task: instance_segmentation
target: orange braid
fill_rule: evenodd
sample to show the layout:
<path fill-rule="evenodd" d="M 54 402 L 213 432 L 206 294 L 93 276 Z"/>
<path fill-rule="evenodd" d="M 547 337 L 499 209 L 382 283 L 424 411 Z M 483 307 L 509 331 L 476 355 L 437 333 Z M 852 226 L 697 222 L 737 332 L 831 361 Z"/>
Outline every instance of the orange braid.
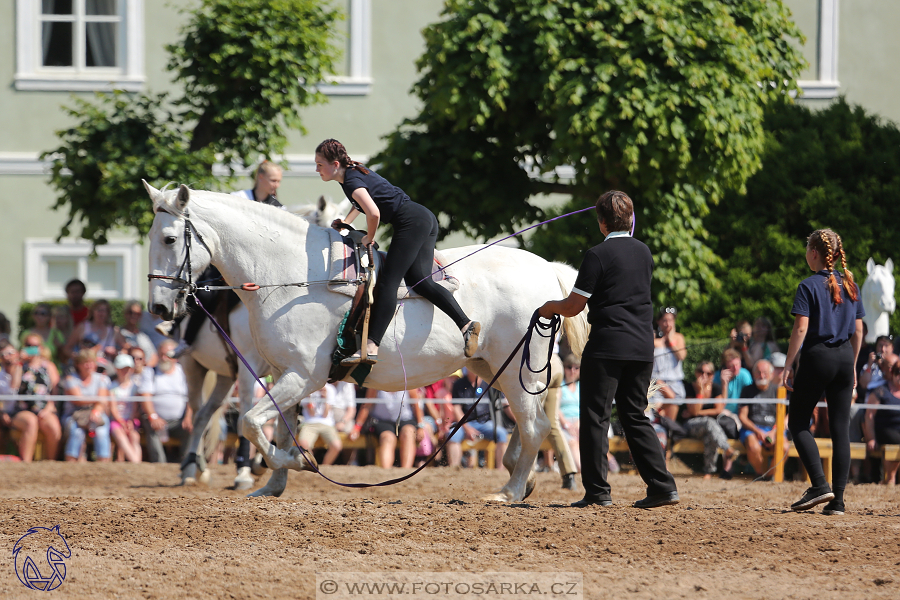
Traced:
<path fill-rule="evenodd" d="M 858 287 L 854 280 L 853 274 L 847 267 L 846 253 L 842 245 L 842 241 L 839 235 L 835 234 L 837 239 L 838 252 L 840 256 L 844 273 L 843 285 L 849 297 L 855 302 L 858 300 Z"/>

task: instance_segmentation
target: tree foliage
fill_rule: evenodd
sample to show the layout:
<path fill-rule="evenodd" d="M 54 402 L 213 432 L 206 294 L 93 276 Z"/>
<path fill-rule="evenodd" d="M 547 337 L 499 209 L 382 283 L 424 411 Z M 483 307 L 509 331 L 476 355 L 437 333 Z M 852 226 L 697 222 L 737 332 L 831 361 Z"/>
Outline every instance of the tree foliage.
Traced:
<path fill-rule="evenodd" d="M 59 237 L 70 235 L 74 223 L 81 225 L 80 235 L 97 245 L 106 243 L 111 228 L 132 226 L 143 237 L 152 221 L 151 204 L 140 183 L 143 177 L 158 185 L 173 181 L 214 189 L 217 184 L 211 169 L 216 161 L 251 164 L 261 157 L 284 153 L 287 128 L 302 129 L 301 108 L 327 100 L 316 88 L 334 69 L 339 53 L 334 39 L 340 12 L 316 0 L 202 0 L 188 15 L 179 43 L 166 47 L 171 54 L 168 68 L 183 89 L 178 95 L 126 94 L 119 92 L 98 94 L 96 104 L 78 98 L 66 111 L 78 122 L 74 127 L 56 132 L 62 144 L 41 157 L 51 161 L 51 184 L 59 194 L 55 208 L 69 211 Z"/>
<path fill-rule="evenodd" d="M 798 283 L 810 273 L 803 254 L 807 237 L 814 229 L 830 227 L 840 234 L 857 282 L 861 287 L 866 277 L 866 262 L 870 256 L 881 265 L 889 256 L 896 260 L 900 246 L 900 230 L 894 224 L 900 222 L 900 130 L 892 123 L 888 123 L 841 99 L 822 111 L 814 111 L 802 106 L 780 106 L 768 114 L 766 121 L 767 136 L 762 168 L 747 183 L 747 195 L 729 194 L 705 219 L 713 251 L 725 260 L 716 270 L 722 286 L 696 305 L 686 307 L 683 321 L 695 334 L 728 332 L 738 317 L 753 319 L 763 314 L 773 320 L 780 337 L 787 337 L 792 320 L 789 314 Z M 900 328 L 900 312 L 892 318 L 892 332 Z"/>
<path fill-rule="evenodd" d="M 526 200 L 540 193 L 572 194 L 574 209 L 588 206 L 607 188 L 625 189 L 637 202 L 640 237 L 649 244 L 657 260 L 655 279 L 657 298 L 674 293 L 687 301 L 697 301 L 703 289 L 714 285 L 716 257 L 707 246 L 701 218 L 730 189 L 739 189 L 758 167 L 764 139 L 762 125 L 765 105 L 785 100 L 805 62 L 790 38 L 803 39 L 780 0 L 610 0 L 597 2 L 526 0 L 447 0 L 441 21 L 423 30 L 427 48 L 417 64 L 421 77 L 412 90 L 423 101 L 422 111 L 388 136 L 386 149 L 374 159 L 387 177 L 446 216 L 451 227 L 474 236 L 492 236 L 546 215 Z M 578 262 L 585 246 L 574 243 L 597 238 L 595 218 L 586 214 L 577 223 L 558 223 L 536 235 L 536 246 L 558 251 L 546 257 Z M 545 243 L 540 238 L 557 235 L 563 242 Z"/>

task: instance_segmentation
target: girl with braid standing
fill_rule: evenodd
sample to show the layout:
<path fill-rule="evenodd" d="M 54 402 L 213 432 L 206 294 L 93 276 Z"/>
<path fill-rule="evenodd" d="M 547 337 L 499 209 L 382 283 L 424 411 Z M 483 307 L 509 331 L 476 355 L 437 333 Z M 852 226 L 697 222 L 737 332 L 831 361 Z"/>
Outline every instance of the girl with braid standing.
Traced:
<path fill-rule="evenodd" d="M 397 290 L 402 279 L 454 321 L 463 338 L 465 357 L 471 357 L 476 353 L 481 326 L 479 322 L 469 319 L 450 292 L 433 281 L 431 275 L 438 232 L 438 220 L 429 209 L 412 201 L 406 193 L 360 163 L 350 159 L 344 146 L 337 140 L 329 139 L 322 142 L 315 150 L 316 171 L 323 181 L 338 181 L 353 207 L 342 223 L 338 218 L 332 223 L 332 227 L 339 230 L 344 223 L 351 223 L 359 214 L 365 214 L 368 232 L 362 239 L 363 245 L 368 246 L 373 243 L 376 231 L 380 223 L 393 224 L 392 242 L 381 274 L 376 284 L 377 295 L 372 307 L 371 320 L 364 356 L 358 352 L 342 361 L 342 366 L 377 363 L 378 348 L 394 314 L 397 304 Z"/>
<path fill-rule="evenodd" d="M 782 383 L 792 392 L 789 408 L 789 427 L 800 458 L 809 475 L 812 486 L 790 508 L 795 511 L 808 510 L 819 504 L 827 502 L 822 514 L 844 515 L 844 491 L 848 480 L 850 460 L 849 423 L 853 391 L 856 386 L 855 365 L 862 341 L 862 319 L 864 312 L 859 296 L 859 289 L 847 267 L 846 256 L 840 236 L 828 229 L 815 230 L 808 238 L 806 262 L 815 274 L 800 283 L 791 312 L 795 317 Z M 817 447 L 809 426 L 813 408 L 825 393 L 833 445 L 832 490 L 827 484 Z M 835 264 L 839 259 L 843 268 L 843 276 L 835 270 Z M 799 352 L 800 361 L 795 378 L 793 366 Z"/>

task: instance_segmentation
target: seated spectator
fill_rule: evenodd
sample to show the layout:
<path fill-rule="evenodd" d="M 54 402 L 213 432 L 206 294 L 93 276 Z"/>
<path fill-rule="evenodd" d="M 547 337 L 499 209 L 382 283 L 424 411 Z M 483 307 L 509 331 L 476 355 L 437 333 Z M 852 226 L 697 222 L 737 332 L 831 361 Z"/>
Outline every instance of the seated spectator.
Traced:
<path fill-rule="evenodd" d="M 4 313 L 0 312 L 0 337 L 2 337 L 9 341 L 11 334 L 11 324 L 9 320 Z"/>
<path fill-rule="evenodd" d="M 573 354 L 568 354 L 563 361 L 564 373 L 563 385 L 560 389 L 560 401 L 559 414 L 560 426 L 569 446 L 575 466 L 577 472 L 581 472 L 580 451 L 579 441 L 580 437 L 580 372 L 581 364 L 579 359 Z M 619 471 L 619 466 L 613 455 L 608 453 L 609 471 L 615 473 Z"/>
<path fill-rule="evenodd" d="M 544 411 L 551 424 L 551 428 L 547 438 L 551 445 L 552 449 L 545 452 L 545 465 L 553 465 L 554 453 L 559 466 L 558 470 L 562 477 L 562 489 L 577 490 L 577 485 L 575 478 L 578 469 L 561 425 L 560 412 L 561 392 L 566 380 L 564 365 L 557 354 L 553 354 L 550 361 L 551 373 L 551 381 L 543 402 Z M 507 411 L 512 415 L 507 403 Z"/>
<path fill-rule="evenodd" d="M 171 438 L 177 438 L 180 442 L 179 462 L 183 458 L 187 449 L 189 436 L 193 426 L 192 422 L 193 414 L 188 402 L 186 377 L 180 365 L 171 356 L 177 345 L 175 341 L 167 339 L 161 343 L 158 349 L 159 362 L 154 372 L 154 390 L 152 402 L 157 416 L 165 422 L 165 426 L 158 429 L 152 428 L 147 432 L 148 458 L 149 462 L 168 462 L 163 444 Z"/>
<path fill-rule="evenodd" d="M 335 422 L 331 412 L 331 407 L 336 395 L 336 388 L 329 383 L 324 388 L 314 393 L 304 400 L 302 405 L 303 423 L 298 434 L 298 444 L 306 450 L 312 450 L 318 438 L 322 437 L 326 445 L 327 450 L 322 462 L 323 465 L 331 465 L 343 449 L 340 437 L 335 427 Z"/>
<path fill-rule="evenodd" d="M 685 404 L 680 419 L 689 438 L 701 440 L 704 444 L 704 461 L 703 465 L 704 479 L 710 479 L 717 469 L 717 455 L 720 448 L 723 452 L 723 477 L 729 478 L 732 466 L 739 453 L 729 445 L 728 437 L 721 423 L 733 426 L 733 421 L 724 412 L 725 404 L 722 400 L 722 389 L 718 384 L 713 382 L 714 367 L 710 361 L 703 361 L 695 368 L 695 380 L 686 387 L 687 398 L 716 400 L 714 402 L 701 404 L 697 403 Z"/>
<path fill-rule="evenodd" d="M 759 360 L 764 359 L 771 361 L 772 355 L 780 350 L 775 340 L 773 327 L 770 320 L 764 316 L 760 316 L 756 320 L 753 326 L 751 336 L 747 343 L 747 347 L 742 356 L 744 364 L 751 369 Z"/>
<path fill-rule="evenodd" d="M 64 347 L 70 336 L 74 327 L 71 314 L 66 306 L 57 306 L 52 311 L 52 322 L 55 329 L 59 330 L 64 341 L 57 347 L 56 355 L 54 359 L 58 367 L 60 367 L 67 362 L 68 358 L 64 356 Z"/>
<path fill-rule="evenodd" d="M 879 446 L 900 444 L 900 410 L 867 410 L 865 420 L 865 436 L 868 451 L 875 451 Z M 867 399 L 867 405 L 886 405 L 900 407 L 900 360 L 894 354 L 890 368 L 885 370 L 888 377 L 886 383 L 869 393 Z M 898 469 L 900 462 L 885 460 L 883 464 L 884 468 L 884 474 L 882 482 L 887 485 L 895 485 Z"/>
<path fill-rule="evenodd" d="M 87 319 L 89 315 L 89 308 L 85 305 L 83 300 L 86 293 L 86 286 L 80 279 L 73 279 L 66 283 L 64 290 L 66 295 L 69 315 L 73 329 Z"/>
<path fill-rule="evenodd" d="M 109 403 L 110 431 L 111 437 L 116 444 L 118 461 L 126 460 L 135 463 L 141 462 L 142 458 L 140 431 L 140 420 L 138 416 L 138 404 L 130 399 L 138 395 L 138 386 L 136 381 L 133 377 L 135 363 L 133 357 L 128 354 L 120 354 L 115 357 L 114 364 L 117 375 L 116 382 L 111 386 L 110 393 L 114 400 Z"/>
<path fill-rule="evenodd" d="M 340 381 L 334 384 L 335 392 L 332 408 L 332 415 L 335 422 L 335 429 L 339 432 L 349 432 L 352 428 L 355 422 L 356 410 L 356 386 L 349 382 Z"/>
<path fill-rule="evenodd" d="M 8 338 L 0 335 L 0 395 L 15 395 L 20 385 L 22 372 L 20 354 L 10 342 Z M 0 406 L 2 410 L 0 414 L 0 424 L 5 429 L 13 428 L 12 419 L 16 412 L 15 401 L 1 401 Z M 20 458 L 22 452 L 20 448 Z"/>
<path fill-rule="evenodd" d="M 369 389 L 366 394 L 367 398 L 380 400 L 381 402 L 364 404 L 358 411 L 355 425 L 349 436 L 351 440 L 357 440 L 364 425 L 368 426 L 366 431 L 375 435 L 378 442 L 377 452 L 379 465 L 384 468 L 392 468 L 395 452 L 399 444 L 400 464 L 401 468 L 411 468 L 414 463 L 417 444 L 421 441 L 424 431 L 420 424 L 424 427 L 422 407 L 417 401 L 418 393 L 414 391 L 408 392 L 388 392 Z M 399 437 L 395 427 L 399 415 Z"/>
<path fill-rule="evenodd" d="M 425 401 L 425 408 L 428 414 L 424 417 L 426 421 L 430 421 L 431 427 L 439 443 L 447 439 L 451 424 L 461 418 L 462 414 L 452 403 L 452 394 L 450 389 L 455 378 L 444 378 L 424 388 L 424 397 L 430 401 Z M 448 466 L 461 466 L 461 443 L 452 444 L 447 443 L 441 453 L 446 452 L 446 461 Z M 439 453 L 435 458 L 435 464 L 443 458 Z"/>
<path fill-rule="evenodd" d="M 738 352 L 743 361 L 745 355 L 748 349 L 752 335 L 752 327 L 749 321 L 745 319 L 741 319 L 731 331 L 729 336 L 730 341 L 727 349 L 732 349 Z M 742 363 L 742 366 L 748 367 L 752 367 L 752 365 Z"/>
<path fill-rule="evenodd" d="M 15 401 L 12 427 L 23 433 L 19 443 L 19 455 L 23 462 L 30 462 L 34 456 L 39 432 L 44 434 L 44 452 L 51 461 L 56 459 L 62 433 L 56 402 L 48 399 L 27 399 L 28 397 L 43 396 L 55 393 L 60 378 L 56 366 L 50 359 L 50 352 L 42 343 L 41 337 L 36 333 L 30 333 L 24 337 L 24 345 L 20 353 L 21 375 L 18 393 L 23 399 Z"/>
<path fill-rule="evenodd" d="M 754 404 L 742 404 L 739 410 L 739 417 L 742 424 L 740 439 L 744 445 L 751 465 L 757 475 L 764 475 L 769 469 L 769 461 L 764 458 L 763 451 L 770 452 L 774 450 L 777 404 L 773 403 Z M 780 380 L 776 379 L 772 363 L 765 359 L 760 359 L 753 367 L 754 384 L 745 387 L 742 393 L 742 399 L 776 399 Z M 789 449 L 789 442 L 785 434 L 781 441 L 786 456 Z"/>
<path fill-rule="evenodd" d="M 508 437 L 506 429 L 499 423 L 495 423 L 492 413 L 490 399 L 485 397 L 477 404 L 474 412 L 459 431 L 450 438 L 449 442 L 456 443 L 461 443 L 464 438 L 472 440 L 479 439 L 487 439 L 496 442 L 495 458 L 496 462 L 496 468 L 502 468 L 502 458 L 506 448 Z M 454 382 L 451 393 L 454 398 L 479 398 L 487 384 L 470 369 L 464 369 L 463 377 Z M 460 406 L 462 414 L 467 412 L 472 404 Z"/>
<path fill-rule="evenodd" d="M 63 413 L 63 426 L 67 435 L 65 446 L 65 461 L 87 460 L 81 451 L 89 431 L 94 433 L 94 450 L 97 460 L 101 462 L 109 462 L 111 457 L 111 449 L 109 423 L 106 413 L 106 401 L 101 398 L 109 396 L 110 379 L 105 375 L 97 372 L 97 358 L 93 350 L 85 349 L 78 352 L 74 357 L 74 366 L 75 374 L 67 376 L 65 380 L 66 395 L 77 397 L 99 397 L 102 399 L 81 400 L 72 400 L 66 403 Z"/>
<path fill-rule="evenodd" d="M 895 355 L 891 336 L 880 336 L 876 339 L 875 346 L 875 351 L 870 353 L 867 362 L 863 367 L 858 377 L 858 389 L 870 391 L 881 387 L 886 383 L 886 379 L 883 374 L 890 361 Z"/>
<path fill-rule="evenodd" d="M 23 331 L 19 339 L 22 347 L 26 346 L 26 338 L 29 334 L 34 333 L 39 335 L 43 341 L 43 345 L 50 353 L 50 360 L 59 363 L 59 354 L 61 350 L 65 345 L 67 339 L 61 331 L 53 325 L 53 317 L 51 309 L 49 305 L 45 303 L 37 303 L 31 313 L 33 322 L 33 326 Z"/>
<path fill-rule="evenodd" d="M 148 440 L 150 436 L 166 427 L 166 422 L 159 417 L 155 410 L 152 400 L 154 388 L 154 369 L 145 366 L 145 353 L 140 347 L 132 347 L 128 352 L 134 362 L 134 372 L 131 377 L 135 384 L 134 394 L 145 398 L 140 406 L 140 413 L 141 426 L 144 430 Z"/>
<path fill-rule="evenodd" d="M 140 347 L 144 352 L 146 366 L 154 369 L 157 363 L 156 347 L 148 334 L 144 333 L 140 328 L 143 314 L 142 304 L 138 301 L 132 300 L 125 304 L 123 313 L 124 323 L 118 332 L 117 346 L 127 352 L 131 347 Z"/>
<path fill-rule="evenodd" d="M 654 339 L 654 359 L 652 376 L 661 387 L 650 399 L 652 403 L 662 403 L 658 410 L 659 414 L 673 420 L 677 418 L 679 404 L 671 403 L 665 401 L 685 399 L 685 392 L 683 368 L 683 362 L 687 356 L 687 350 L 684 336 L 676 331 L 676 320 L 677 310 L 673 307 L 667 307 L 658 315 L 657 326 L 657 335 Z"/>
<path fill-rule="evenodd" d="M 112 371 L 112 361 L 118 352 L 116 341 L 119 336 L 117 327 L 111 323 L 110 305 L 108 301 L 100 299 L 96 301 L 91 305 L 88 318 L 74 328 L 64 349 L 64 355 L 69 356 L 81 349 L 90 349 L 94 351 L 99 365 Z"/>
<path fill-rule="evenodd" d="M 726 348 L 722 355 L 722 369 L 715 374 L 713 382 L 721 386 L 723 390 L 723 398 L 727 400 L 735 400 L 740 399 L 743 388 L 753 383 L 751 372 L 741 366 L 741 353 L 733 348 Z M 730 437 L 735 438 L 739 425 L 736 414 L 738 406 L 738 402 L 726 402 L 725 409 L 732 417 L 734 421 L 733 427 L 734 435 L 731 435 L 731 430 L 726 430 Z"/>

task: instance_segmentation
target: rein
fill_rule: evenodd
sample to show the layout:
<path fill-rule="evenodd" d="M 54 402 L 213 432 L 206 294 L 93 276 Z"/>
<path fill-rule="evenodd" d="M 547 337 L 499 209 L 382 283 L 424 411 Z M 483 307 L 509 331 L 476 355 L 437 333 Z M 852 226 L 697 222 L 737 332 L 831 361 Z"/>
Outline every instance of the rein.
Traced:
<path fill-rule="evenodd" d="M 467 422 L 480 401 L 509 365 L 520 348 L 526 344 L 520 368 L 519 378 L 526 392 L 535 395 L 543 393 L 550 386 L 550 358 L 552 354 L 552 346 L 548 345 L 547 364 L 541 369 L 535 370 L 531 368 L 529 346 L 534 330 L 552 331 L 549 335 L 538 333 L 540 337 L 555 337 L 561 326 L 561 318 L 557 314 L 546 324 L 542 322 L 537 310 L 533 314 L 527 331 L 490 382 L 455 426 L 448 434 L 443 442 L 421 466 L 405 476 L 376 483 L 346 483 L 333 480 L 320 471 L 315 461 L 310 458 L 308 451 L 301 447 L 282 411 L 268 389 L 261 381 L 249 363 L 219 324 L 195 295 L 194 299 L 258 383 L 266 390 L 266 394 L 276 408 L 296 447 L 312 469 L 323 478 L 333 484 L 349 488 L 365 488 L 390 486 L 410 479 L 429 465 L 457 431 Z M 547 383 L 540 391 L 532 392 L 526 389 L 522 380 L 522 367 L 527 367 L 531 373 L 547 372 Z"/>

